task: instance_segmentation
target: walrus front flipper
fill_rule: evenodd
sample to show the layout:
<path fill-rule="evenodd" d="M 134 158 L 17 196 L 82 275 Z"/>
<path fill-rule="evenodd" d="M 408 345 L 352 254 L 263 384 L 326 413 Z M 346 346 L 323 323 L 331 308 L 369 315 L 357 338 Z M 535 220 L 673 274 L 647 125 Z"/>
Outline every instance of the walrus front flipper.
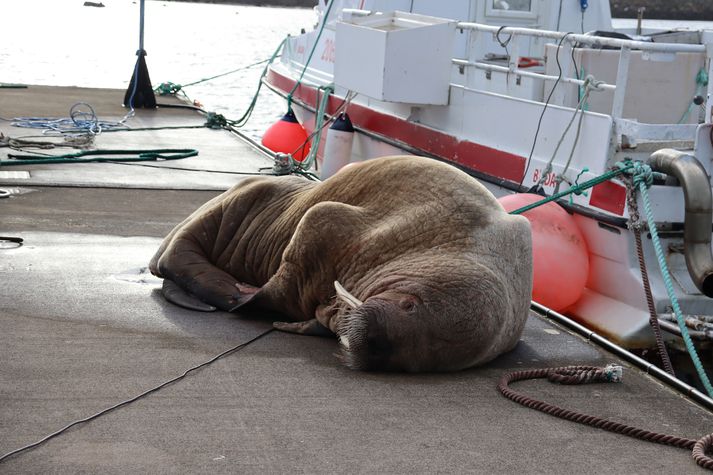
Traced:
<path fill-rule="evenodd" d="M 315 318 L 307 321 L 293 322 L 274 322 L 273 327 L 278 330 L 291 333 L 314 336 L 328 336 L 333 337 L 334 335 L 329 329 L 325 327 Z"/>
<path fill-rule="evenodd" d="M 188 293 L 181 288 L 174 282 L 168 279 L 164 279 L 162 289 L 162 294 L 166 300 L 176 305 L 192 310 L 207 312 L 212 312 L 216 310 L 216 307 L 203 302 L 194 296 Z"/>

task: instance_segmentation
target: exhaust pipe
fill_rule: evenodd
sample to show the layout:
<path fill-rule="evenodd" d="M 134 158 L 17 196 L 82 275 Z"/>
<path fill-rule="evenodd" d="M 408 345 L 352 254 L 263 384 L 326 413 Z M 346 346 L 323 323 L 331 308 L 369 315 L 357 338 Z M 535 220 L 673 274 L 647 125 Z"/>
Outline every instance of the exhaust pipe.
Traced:
<path fill-rule="evenodd" d="M 713 297 L 713 253 L 711 249 L 711 236 L 713 208 L 713 201 L 710 182 L 706 171 L 695 157 L 673 149 L 663 149 L 655 152 L 649 157 L 649 165 L 655 170 L 676 177 L 683 188 L 685 201 L 684 240 L 684 249 L 686 262 L 689 273 L 697 288 L 706 296 Z"/>

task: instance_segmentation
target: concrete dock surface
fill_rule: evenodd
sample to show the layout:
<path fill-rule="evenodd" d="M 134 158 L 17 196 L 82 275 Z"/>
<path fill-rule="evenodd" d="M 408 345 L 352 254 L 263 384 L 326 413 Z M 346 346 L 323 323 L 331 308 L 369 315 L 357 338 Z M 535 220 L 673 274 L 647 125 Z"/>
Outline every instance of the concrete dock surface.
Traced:
<path fill-rule="evenodd" d="M 42 445 L 0 462 L 0 473 L 684 473 L 703 473 L 686 450 L 645 442 L 564 421 L 521 406 L 501 396 L 495 386 L 502 374 L 522 369 L 620 362 L 624 367 L 624 383 L 564 386 L 540 380 L 517 383 L 514 388 L 559 406 L 682 437 L 699 438 L 713 431 L 713 414 L 612 355 L 564 329 L 532 314 L 518 348 L 483 367 L 454 373 L 417 375 L 350 371 L 336 360 L 336 340 L 266 331 L 279 315 L 192 312 L 167 303 L 159 294 L 160 282 L 145 269 L 164 235 L 199 205 L 261 167 L 271 167 L 271 162 L 225 130 L 195 129 L 100 133 L 96 148 L 196 148 L 199 156 L 171 162 L 152 163 L 150 167 L 110 163 L 37 165 L 0 167 L 0 187 L 12 193 L 0 201 L 0 235 L 24 239 L 22 247 L 0 241 L 0 361 L 0 455 L 36 441 L 69 424 L 142 393 L 223 352 L 264 333 L 257 341 L 135 402 L 73 428 Z M 0 116 L 65 116 L 73 102 L 92 103 L 101 119 L 118 120 L 125 114 L 122 91 L 30 86 L 27 90 L 0 90 Z M 154 111 L 137 111 L 132 127 L 201 124 L 204 117 L 190 110 L 160 108 Z M 13 137 L 31 134 L 0 120 L 0 132 Z M 6 159 L 8 147 L 0 148 L 0 159 Z"/>

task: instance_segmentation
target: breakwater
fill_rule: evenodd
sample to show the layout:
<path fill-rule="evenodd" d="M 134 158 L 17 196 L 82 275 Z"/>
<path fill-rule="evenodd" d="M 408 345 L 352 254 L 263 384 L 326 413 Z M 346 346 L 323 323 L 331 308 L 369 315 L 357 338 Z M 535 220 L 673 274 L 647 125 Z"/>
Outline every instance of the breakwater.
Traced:
<path fill-rule="evenodd" d="M 611 0 L 610 4 L 613 18 L 636 18 L 638 8 L 645 7 L 644 18 L 655 19 L 686 20 L 709 21 L 713 21 L 713 1 L 707 0 Z"/>
<path fill-rule="evenodd" d="M 713 21 L 713 0 L 611 0 L 610 2 L 613 18 L 635 18 L 639 7 L 646 7 L 644 18 L 659 19 Z M 315 0 L 185 0 L 161 0 L 165 1 L 181 1 L 199 3 L 234 4 L 265 6 L 301 7 L 311 7 L 317 4 Z"/>

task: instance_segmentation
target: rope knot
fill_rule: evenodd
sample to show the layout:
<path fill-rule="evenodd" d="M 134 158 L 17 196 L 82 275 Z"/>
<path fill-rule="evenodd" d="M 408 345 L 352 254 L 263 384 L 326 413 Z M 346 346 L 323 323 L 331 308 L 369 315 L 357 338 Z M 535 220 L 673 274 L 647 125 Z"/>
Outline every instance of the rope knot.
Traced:
<path fill-rule="evenodd" d="M 216 113 L 212 112 L 208 112 L 207 115 L 205 126 L 212 129 L 218 129 L 226 127 L 228 123 L 227 119 L 221 114 Z"/>
<path fill-rule="evenodd" d="M 584 85 L 585 89 L 590 90 L 599 91 L 603 90 L 602 86 L 604 83 L 604 81 L 598 80 L 592 75 L 590 74 L 586 76 Z"/>
<path fill-rule="evenodd" d="M 653 183 L 653 173 L 650 166 L 647 165 L 642 162 L 637 161 L 633 163 L 633 182 L 636 187 L 638 187 L 642 184 L 646 186 L 646 188 L 650 188 Z"/>
<path fill-rule="evenodd" d="M 293 172 L 295 168 L 295 162 L 291 155 L 279 152 L 275 154 L 273 168 L 273 173 L 276 175 L 287 175 Z"/>
<path fill-rule="evenodd" d="M 157 86 L 155 90 L 159 95 L 163 96 L 170 95 L 174 95 L 182 89 L 182 85 L 169 82 L 165 82 Z"/>

